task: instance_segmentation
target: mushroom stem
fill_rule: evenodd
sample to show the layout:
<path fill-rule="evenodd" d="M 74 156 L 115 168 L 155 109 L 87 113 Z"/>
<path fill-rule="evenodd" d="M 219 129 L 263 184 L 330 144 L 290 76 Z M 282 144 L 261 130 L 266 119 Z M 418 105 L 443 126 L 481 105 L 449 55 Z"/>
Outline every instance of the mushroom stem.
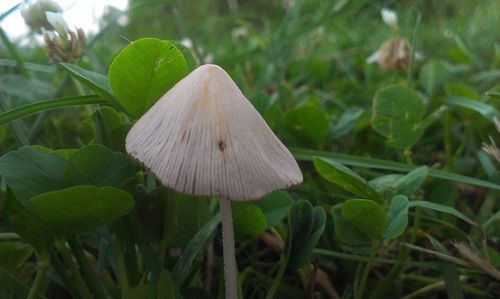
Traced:
<path fill-rule="evenodd" d="M 225 299 L 237 299 L 237 274 L 238 272 L 236 263 L 235 252 L 234 235 L 232 213 L 231 207 L 231 203 L 229 200 L 221 198 L 219 201 L 222 219 L 223 250 L 224 264 L 225 293 L 226 294 Z"/>

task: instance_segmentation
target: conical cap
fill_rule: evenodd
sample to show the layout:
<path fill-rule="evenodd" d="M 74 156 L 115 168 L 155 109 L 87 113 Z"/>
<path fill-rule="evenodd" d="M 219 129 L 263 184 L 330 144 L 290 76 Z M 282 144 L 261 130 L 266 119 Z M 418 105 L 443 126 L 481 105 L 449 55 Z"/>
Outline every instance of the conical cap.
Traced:
<path fill-rule="evenodd" d="M 219 197 L 239 201 L 256 199 L 274 191 L 284 189 L 302 182 L 302 174 L 294 158 L 272 131 L 225 71 L 217 65 L 203 65 L 196 69 L 173 87 L 140 118 L 127 135 L 126 148 L 127 152 L 152 171 L 161 182 L 179 192 L 193 195 Z"/>

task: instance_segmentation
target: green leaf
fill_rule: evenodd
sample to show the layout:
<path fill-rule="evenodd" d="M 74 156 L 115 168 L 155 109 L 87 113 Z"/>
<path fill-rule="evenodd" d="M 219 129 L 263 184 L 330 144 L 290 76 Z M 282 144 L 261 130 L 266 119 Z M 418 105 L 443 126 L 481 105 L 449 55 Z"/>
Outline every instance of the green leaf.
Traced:
<path fill-rule="evenodd" d="M 9 272 L 12 273 L 17 269 L 21 267 L 32 255 L 34 251 L 32 247 L 26 244 L 16 241 L 2 241 L 0 244 L 0 266 Z"/>
<path fill-rule="evenodd" d="M 377 193 L 382 194 L 385 198 L 390 197 L 395 194 L 395 186 L 397 181 L 404 177 L 404 175 L 398 174 L 387 174 L 389 175 L 385 175 L 377 177 L 369 181 L 369 185 L 376 190 Z"/>
<path fill-rule="evenodd" d="M 489 218 L 489 219 L 484 222 L 483 227 L 486 232 L 492 236 L 496 236 L 500 235 L 500 210 L 499 210 L 494 214 Z"/>
<path fill-rule="evenodd" d="M 419 201 L 412 201 L 409 203 L 409 207 L 420 207 L 425 208 L 444 213 L 450 214 L 463 220 L 473 225 L 477 225 L 475 222 L 468 217 L 458 211 L 454 208 L 453 207 L 440 204 L 427 201 L 417 200 Z"/>
<path fill-rule="evenodd" d="M 7 270 L 0 266 L 0 287 L 3 292 L 12 295 L 17 295 L 12 298 L 26 298 L 29 293 L 30 289 L 25 283 Z M 35 299 L 45 299 L 47 298 L 41 295 L 36 295 Z"/>
<path fill-rule="evenodd" d="M 292 206 L 290 212 L 290 226 L 291 230 L 288 237 L 292 239 L 292 247 L 302 246 L 306 241 L 309 237 L 313 228 L 314 222 L 314 210 L 311 203 L 305 200 L 297 200 Z"/>
<path fill-rule="evenodd" d="M 48 252 L 50 245 L 52 242 L 52 235 L 48 228 L 43 224 L 39 216 L 31 202 L 17 199 L 11 192 L 8 192 L 5 207 L 5 214 L 8 225 L 18 234 L 22 237 L 22 239 L 32 245 L 39 253 Z"/>
<path fill-rule="evenodd" d="M 284 119 L 287 129 L 297 138 L 313 144 L 318 147 L 322 146 L 327 135 L 330 123 L 328 115 L 326 112 L 315 104 L 311 103 L 300 107 L 297 107 L 285 113 Z"/>
<path fill-rule="evenodd" d="M 84 147 L 78 150 L 71 155 L 64 170 L 64 181 L 66 186 L 79 185 L 111 186 L 119 188 L 125 187 L 128 180 L 136 174 L 135 166 L 131 160 L 126 155 L 119 152 L 113 152 L 109 149 L 101 145 L 93 144 Z"/>
<path fill-rule="evenodd" d="M 396 180 L 394 187 L 396 194 L 402 194 L 407 196 L 411 196 L 415 194 L 421 186 L 425 180 L 428 174 L 428 168 L 424 165 L 413 170 L 404 176 L 403 176 Z"/>
<path fill-rule="evenodd" d="M 398 237 L 403 234 L 407 226 L 408 222 L 408 214 L 409 202 L 406 196 L 402 195 L 397 195 L 392 198 L 387 214 L 388 223 L 386 228 L 383 234 L 383 239 L 393 239 Z"/>
<path fill-rule="evenodd" d="M 419 83 L 426 91 L 429 96 L 434 96 L 439 89 L 442 85 L 444 81 L 448 78 L 451 72 L 448 68 L 443 62 L 439 61 L 430 61 L 423 65 L 420 71 L 419 78 Z"/>
<path fill-rule="evenodd" d="M 127 293 L 123 295 L 123 299 L 155 299 L 156 297 L 156 291 L 154 287 L 149 285 L 143 284 L 141 284 L 130 289 Z"/>
<path fill-rule="evenodd" d="M 11 96 L 15 96 L 28 101 L 33 101 L 46 98 L 50 96 L 52 92 L 52 87 L 50 83 L 33 78 L 27 78 L 23 76 L 19 75 L 9 74 L 5 74 L 0 77 L 0 90 L 4 93 Z M 20 102 L 18 100 L 14 102 Z"/>
<path fill-rule="evenodd" d="M 388 223 L 387 217 L 383 208 L 373 201 L 365 199 L 349 199 L 344 202 L 341 212 L 342 216 L 350 222 L 370 239 L 381 239 Z"/>
<path fill-rule="evenodd" d="M 175 286 L 173 282 L 172 277 L 169 271 L 168 270 L 164 270 L 160 275 L 160 277 L 158 283 L 157 295 L 156 298 L 161 299 L 172 299 L 176 298 L 176 295 Z"/>
<path fill-rule="evenodd" d="M 164 94 L 188 73 L 188 68 L 186 62 L 182 53 L 170 42 L 152 38 L 144 38 L 131 43 L 115 57 L 109 69 L 109 81 L 115 95 L 128 113 L 133 117 L 138 118 L 143 114 Z"/>
<path fill-rule="evenodd" d="M 343 243 L 354 246 L 365 245 L 370 243 L 370 239 L 357 228 L 350 222 L 341 215 L 341 209 L 344 204 L 338 204 L 332 207 L 331 211 L 334 223 L 334 229 L 335 237 L 339 239 Z"/>
<path fill-rule="evenodd" d="M 489 97 L 495 98 L 496 99 L 500 99 L 500 91 L 492 90 L 487 92 L 486 91 L 486 95 Z"/>
<path fill-rule="evenodd" d="M 288 211 L 293 202 L 292 197 L 286 192 L 273 192 L 262 199 L 253 203 L 257 206 L 262 210 L 267 221 L 267 229 L 277 225 L 288 215 Z"/>
<path fill-rule="evenodd" d="M 373 102 L 373 109 L 371 122 L 374 129 L 379 133 L 387 138 L 387 145 L 398 148 L 406 148 L 411 146 L 416 143 L 423 133 L 421 123 L 425 110 L 423 98 L 410 88 L 398 85 L 392 85 L 376 92 Z"/>
<path fill-rule="evenodd" d="M 80 67 L 76 65 L 68 63 L 60 63 L 61 66 L 79 81 L 94 92 L 111 105 L 118 109 L 123 111 L 123 108 L 113 95 L 112 89 L 109 84 L 108 78 L 104 75 L 87 70 Z"/>
<path fill-rule="evenodd" d="M 105 187 L 99 188 L 95 186 L 77 186 L 38 195 L 31 199 L 41 220 L 50 229 L 63 238 L 68 238 L 82 232 L 105 224 L 113 221 L 125 215 L 131 210 L 134 205 L 134 200 L 131 194 L 123 190 L 110 187 Z"/>
<path fill-rule="evenodd" d="M 63 158 L 58 155 L 41 152 L 30 145 L 8 153 L 0 158 L 0 174 L 19 199 L 27 200 L 33 196 L 60 188 L 62 183 L 62 176 L 66 162 Z"/>
<path fill-rule="evenodd" d="M 500 114 L 495 107 L 485 103 L 479 101 L 461 97 L 450 97 L 446 99 L 446 104 L 451 106 L 463 108 L 467 109 L 472 110 L 480 114 L 487 119 L 494 123 L 494 118 L 500 119 Z"/>
<path fill-rule="evenodd" d="M 445 286 L 448 298 L 459 299 L 464 299 L 464 293 L 462 287 L 462 283 L 459 278 L 459 272 L 456 265 L 446 262 L 442 262 L 440 267 L 442 272 L 443 279 L 445 283 Z"/>
<path fill-rule="evenodd" d="M 290 267 L 299 268 L 309 261 L 313 251 L 315 248 L 320 238 L 324 231 L 326 224 L 326 213 L 322 207 L 315 207 L 313 210 L 313 224 L 309 235 L 305 242 L 298 244 L 292 240 L 292 250 L 289 262 Z"/>
<path fill-rule="evenodd" d="M 94 95 L 87 96 L 81 96 L 61 98 L 49 100 L 46 100 L 22 106 L 2 113 L 0 113 L 0 125 L 28 116 L 32 114 L 37 113 L 48 110 L 64 108 L 77 105 L 98 104 L 103 104 L 106 102 L 98 96 Z"/>
<path fill-rule="evenodd" d="M 179 289 L 183 284 L 188 275 L 191 271 L 193 262 L 196 257 L 200 251 L 204 250 L 208 244 L 216 228 L 219 224 L 221 220 L 221 215 L 219 213 L 203 226 L 193 238 L 183 251 L 181 256 L 175 265 L 172 271 L 172 276 L 175 284 Z"/>
<path fill-rule="evenodd" d="M 171 245 L 185 247 L 199 231 L 210 219 L 210 212 L 208 202 L 209 201 L 202 198 L 191 196 L 175 193 L 173 205 L 174 207 L 174 213 L 176 218 L 175 225 L 170 229 L 172 230 L 169 236 L 169 241 Z"/>
<path fill-rule="evenodd" d="M 253 204 L 249 203 L 232 203 L 232 209 L 235 235 L 237 239 L 253 238 L 259 236 L 266 229 L 267 225 L 267 221 L 265 216 L 263 212 L 260 208 Z"/>
<path fill-rule="evenodd" d="M 321 151 L 299 148 L 291 148 L 290 150 L 296 159 L 300 161 L 312 161 L 317 156 L 350 166 L 377 169 L 389 170 L 393 171 L 408 172 L 418 167 L 413 165 L 406 164 L 388 160 L 385 160 L 368 157 L 351 155 L 347 154 Z M 500 185 L 493 182 L 481 180 L 474 178 L 440 170 L 434 169 L 429 169 L 428 176 L 433 177 L 483 187 L 496 190 L 500 190 Z"/>
<path fill-rule="evenodd" d="M 183 55 L 187 65 L 189 71 L 193 71 L 194 69 L 198 67 L 198 62 L 196 58 L 194 56 L 192 51 L 181 43 L 176 41 L 170 40 L 168 41 L 172 43 L 177 47 L 177 48 Z"/>
<path fill-rule="evenodd" d="M 330 134 L 331 139 L 337 139 L 344 136 L 350 132 L 355 125 L 357 121 L 364 113 L 364 109 L 359 107 L 347 108 L 340 117 L 336 123 L 333 129 Z"/>
<path fill-rule="evenodd" d="M 473 88 L 465 84 L 459 83 L 449 82 L 444 84 L 444 88 L 448 96 L 456 96 L 463 97 L 471 99 L 475 99 L 479 97 L 479 95 L 477 91 Z"/>
<path fill-rule="evenodd" d="M 382 196 L 375 191 L 366 181 L 353 171 L 341 164 L 328 159 L 317 157 L 313 158 L 314 165 L 319 174 L 328 181 L 341 187 L 357 196 L 371 199 L 378 202 L 382 202 L 383 200 Z"/>

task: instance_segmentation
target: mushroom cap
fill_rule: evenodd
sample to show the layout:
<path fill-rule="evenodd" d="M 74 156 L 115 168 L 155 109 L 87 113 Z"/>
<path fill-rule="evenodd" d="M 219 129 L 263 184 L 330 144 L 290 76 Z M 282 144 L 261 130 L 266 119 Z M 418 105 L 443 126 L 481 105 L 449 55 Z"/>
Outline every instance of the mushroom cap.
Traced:
<path fill-rule="evenodd" d="M 179 82 L 157 101 L 136 123 L 129 132 L 126 139 L 126 151 L 156 175 L 163 184 L 179 192 L 192 195 L 218 197 L 238 201 L 258 199 L 274 191 L 284 189 L 302 182 L 303 178 L 299 167 L 292 155 L 272 131 L 261 116 L 245 97 L 227 73 L 220 66 L 207 64 L 200 66 Z"/>

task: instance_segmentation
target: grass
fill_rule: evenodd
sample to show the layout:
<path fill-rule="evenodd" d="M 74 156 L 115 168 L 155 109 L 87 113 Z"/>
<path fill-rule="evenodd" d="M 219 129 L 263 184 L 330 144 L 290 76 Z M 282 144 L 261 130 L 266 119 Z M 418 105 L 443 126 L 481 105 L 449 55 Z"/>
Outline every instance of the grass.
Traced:
<path fill-rule="evenodd" d="M 287 191 L 272 194 L 259 201 L 233 205 L 233 214 L 246 215 L 247 223 L 234 218 L 240 294 L 243 298 L 385 298 L 495 298 L 499 297 L 499 163 L 482 150 L 483 143 L 499 140 L 494 122 L 499 116 L 497 99 L 500 67 L 498 35 L 500 4 L 496 1 L 341 1 L 319 0 L 287 1 L 167 1 L 130 0 L 128 12 L 107 11 L 98 34 L 88 36 L 84 55 L 64 66 L 52 66 L 40 44 L 22 44 L 4 33 L 9 29 L 0 27 L 0 165 L 0 298 L 168 298 L 224 298 L 222 243 L 216 198 L 204 200 L 176 193 L 160 185 L 153 175 L 126 156 L 123 139 L 135 120 L 124 111 L 122 98 L 107 83 L 108 69 L 114 57 L 132 41 L 147 37 L 173 41 L 190 40 L 192 49 L 184 49 L 200 63 L 214 63 L 222 66 L 298 161 L 304 176 L 304 183 Z M 412 44 L 405 66 L 383 71 L 365 60 L 385 42 L 398 34 Z M 67 199 L 46 219 L 33 195 L 60 200 L 60 192 L 90 184 L 108 188 L 110 196 L 102 199 L 103 207 L 85 206 L 87 195 L 82 193 Z M 375 193 L 384 216 L 360 208 L 352 218 L 345 218 L 344 204 L 354 199 L 372 198 Z M 391 7 L 398 14 L 399 34 L 381 21 L 380 8 Z M 134 198 L 134 207 L 130 211 L 116 204 L 106 208 L 107 201 L 121 191 Z M 402 230 L 395 238 L 384 238 L 372 229 L 385 222 Z M 327 158 L 321 168 L 312 163 L 315 157 Z M 89 208 L 95 213 L 72 220 Z M 16 6 L 0 16 L 0 21 L 20 7 Z M 116 22 L 125 14 L 129 22 L 124 26 Z M 401 206 L 395 210 L 394 196 L 398 195 Z M 374 105 L 376 98 L 393 104 Z M 82 226 L 72 231 L 65 229 L 77 223 Z M 77 175 L 65 169 L 80 169 Z M 82 73 L 81 69 L 101 74 Z M 414 117 L 422 109 L 422 118 Z"/>

